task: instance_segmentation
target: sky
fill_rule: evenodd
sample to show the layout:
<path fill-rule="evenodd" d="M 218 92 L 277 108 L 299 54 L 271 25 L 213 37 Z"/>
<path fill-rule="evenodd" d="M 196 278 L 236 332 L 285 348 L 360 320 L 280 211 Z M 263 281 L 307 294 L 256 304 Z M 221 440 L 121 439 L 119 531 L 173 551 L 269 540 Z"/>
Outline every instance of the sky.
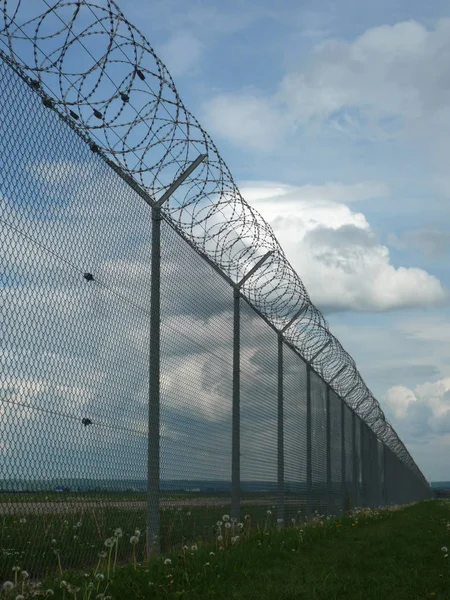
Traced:
<path fill-rule="evenodd" d="M 426 477 L 434 481 L 450 480 L 450 448 L 449 273 L 445 266 L 450 246 L 449 211 L 450 180 L 445 163 L 450 149 L 450 80 L 446 74 L 449 57 L 450 11 L 440 2 L 284 2 L 218 2 L 170 0 L 126 3 L 118 1 L 128 20 L 137 25 L 171 72 L 184 103 L 212 136 L 245 198 L 270 223 L 287 256 L 335 334 L 355 360 L 361 374 Z M 5 70 L 2 93 L 18 99 L 0 107 L 0 119 L 7 123 L 11 152 L 2 155 L 4 219 L 0 226 L 3 273 L 0 294 L 9 312 L 0 359 L 8 376 L 1 379 L 0 453 L 18 467 L 17 474 L 30 474 L 36 466 L 26 464 L 27 444 L 55 450 L 52 475 L 107 476 L 113 464 L 118 477 L 145 475 L 150 227 L 148 208 L 63 124 Z M 168 237 L 163 258 L 163 397 L 163 473 L 172 478 L 229 476 L 232 299 L 227 285 L 169 231 L 162 234 Z M 246 478 L 276 477 L 276 335 L 246 312 L 242 354 L 243 473 Z M 286 414 L 292 414 L 286 452 L 294 457 L 304 451 L 304 397 L 298 412 L 300 362 L 291 355 L 292 369 L 286 376 Z M 73 429 L 67 425 L 88 414 L 99 428 Z M 292 460 L 292 481 L 303 478 L 303 466 Z M 95 282 L 89 288 L 80 274 L 93 271 Z M 44 416 L 57 406 L 53 424 Z"/>
<path fill-rule="evenodd" d="M 450 480 L 450 369 L 449 272 L 447 264 L 450 247 L 450 180 L 447 163 L 450 147 L 450 95 L 449 60 L 450 10 L 447 3 L 399 0 L 365 1 L 268 2 L 235 0 L 230 2 L 169 0 L 148 2 L 118 3 L 128 18 L 139 26 L 173 76 L 183 101 L 211 134 L 246 199 L 270 222 L 288 258 L 305 284 L 313 302 L 323 310 L 333 332 L 355 359 L 360 372 L 426 477 L 435 480 Z"/>

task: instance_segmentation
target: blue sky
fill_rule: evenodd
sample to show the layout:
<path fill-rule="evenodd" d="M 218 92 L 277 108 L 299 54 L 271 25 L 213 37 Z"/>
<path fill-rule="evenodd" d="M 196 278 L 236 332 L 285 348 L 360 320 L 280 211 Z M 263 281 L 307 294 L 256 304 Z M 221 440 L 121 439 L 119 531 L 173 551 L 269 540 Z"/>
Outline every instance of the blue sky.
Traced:
<path fill-rule="evenodd" d="M 450 479 L 447 457 L 450 450 L 450 330 L 448 305 L 450 230 L 450 178 L 447 165 L 450 146 L 449 10 L 448 3 L 413 1 L 268 2 L 167 1 L 119 3 L 124 12 L 144 33 L 173 76 L 184 102 L 211 134 L 249 202 L 270 221 L 288 257 L 304 281 L 313 300 L 324 310 L 334 332 L 356 359 L 363 376 L 425 474 L 435 480 Z"/>
<path fill-rule="evenodd" d="M 363 376 L 426 476 L 434 480 L 450 480 L 450 372 L 449 275 L 447 260 L 450 246 L 449 213 L 450 179 L 447 166 L 450 144 L 449 11 L 443 3 L 395 2 L 277 2 L 195 2 L 138 0 L 119 4 L 130 21 L 139 27 L 167 66 L 186 105 L 211 134 L 246 198 L 271 224 L 289 260 L 303 280 L 313 301 L 324 311 L 332 329 L 356 361 Z M 12 201 L 9 217 L 14 225 L 55 246 L 83 271 L 86 265 L 125 299 L 146 303 L 144 280 L 148 283 L 148 212 L 123 202 L 124 186 L 95 162 L 87 148 L 60 143 L 56 126 L 49 128 L 40 101 L 26 98 L 20 110 L 34 121 L 38 139 L 41 126 L 54 153 L 25 156 L 27 164 L 19 174 L 30 205 L 38 213 L 25 223 L 18 207 L 21 186 L 11 179 L 4 201 Z M 60 397 L 78 420 L 78 410 L 98 411 L 99 417 L 114 424 L 119 413 L 145 431 L 147 341 L 140 318 L 124 311 L 104 290 L 87 291 L 84 281 L 71 274 L 72 297 L 66 293 L 66 273 L 57 278 L 53 317 L 46 328 L 40 327 L 39 304 L 48 297 L 45 253 L 27 251 L 22 264 L 14 254 L 14 244 L 5 251 L 17 280 L 37 281 L 38 294 L 26 303 L 35 343 L 47 349 L 58 332 L 77 323 L 79 331 L 95 330 L 90 342 L 92 365 L 86 372 L 68 361 L 55 384 L 55 363 L 20 361 L 24 349 L 13 318 L 9 321 L 18 354 L 10 356 L 26 369 L 4 385 L 11 398 L 27 397 L 39 407 Z M 164 436 L 180 454 L 193 435 L 195 422 L 209 421 L 215 442 L 204 436 L 198 456 L 208 455 L 221 474 L 229 465 L 217 466 L 220 452 L 227 452 L 230 417 L 230 295 L 217 302 L 218 281 L 193 267 L 195 261 L 174 241 L 165 266 L 173 276 L 167 292 L 181 304 L 168 309 L 164 326 L 177 335 L 167 338 L 168 368 L 163 381 L 168 400 Z M 255 360 L 276 338 L 254 327 L 245 344 L 249 382 L 267 370 Z M 257 437 L 250 438 L 249 455 L 262 455 L 265 430 L 274 429 L 274 415 L 260 411 Z M 35 223 L 49 207 L 49 197 L 59 206 L 52 223 Z M 4 290 L 13 312 L 19 309 L 13 286 Z M 249 412 L 259 409 L 259 396 L 248 392 Z M 74 53 L 69 59 L 82 70 L 86 56 Z M 197 454 L 190 455 L 192 475 L 199 476 Z M 73 345 L 68 337 L 61 346 L 60 361 Z M 112 214 L 103 233 L 96 219 Z M 145 468 L 145 449 L 138 444 L 135 451 Z M 186 294 L 186 273 L 198 283 Z M 274 402 L 273 376 L 264 393 Z M 31 196 L 42 194 L 48 201 L 30 203 Z M 17 108 L 17 131 L 26 133 Z M 122 367 L 134 383 L 119 380 Z M 94 220 L 88 199 L 96 196 Z M 74 383 L 71 369 L 78 369 L 79 387 Z M 85 41 L 97 52 L 95 35 Z M 80 443 L 79 432 L 73 432 L 74 448 Z M 134 218 L 122 218 L 125 205 Z M 92 106 L 82 108 L 92 121 Z M 181 460 L 171 462 L 187 472 Z M 108 444 L 98 450 L 108 456 Z M 217 457 L 209 452 L 216 442 Z M 220 426 L 225 433 L 217 443 Z M 80 253 L 79 235 L 84 235 Z"/>

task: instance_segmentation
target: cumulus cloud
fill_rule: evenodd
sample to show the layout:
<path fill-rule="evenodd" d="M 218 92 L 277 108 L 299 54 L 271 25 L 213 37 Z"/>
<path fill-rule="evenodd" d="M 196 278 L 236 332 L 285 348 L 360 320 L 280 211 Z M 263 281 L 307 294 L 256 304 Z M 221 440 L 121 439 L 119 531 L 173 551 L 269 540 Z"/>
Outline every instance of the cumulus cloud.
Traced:
<path fill-rule="evenodd" d="M 449 117 L 450 80 L 447 74 L 450 51 L 448 40 L 450 32 L 450 19 L 441 19 L 430 30 L 415 20 L 370 28 L 353 41 L 329 39 L 316 45 L 303 62 L 282 78 L 275 93 L 264 98 L 257 92 L 236 92 L 221 94 L 205 106 L 206 122 L 217 132 L 235 142 L 264 150 L 273 145 L 281 134 L 287 135 L 304 126 L 314 126 L 351 135 L 385 139 L 404 133 L 406 125 L 422 129 L 442 122 L 443 116 Z M 242 128 L 245 115 L 249 115 L 251 126 Z M 226 128 L 221 119 L 226 114 Z M 279 135 L 272 136 L 274 128 Z"/>
<path fill-rule="evenodd" d="M 434 382 L 427 382 L 410 389 L 404 386 L 394 386 L 387 391 L 383 406 L 386 412 L 391 418 L 394 424 L 398 423 L 398 427 L 405 435 L 409 439 L 416 437 L 424 438 L 435 435 L 450 434 L 450 378 L 445 378 Z"/>
<path fill-rule="evenodd" d="M 420 268 L 396 266 L 391 264 L 389 249 L 378 242 L 375 235 L 363 214 L 352 210 L 344 204 L 347 196 L 346 186 L 339 184 L 321 186 L 285 186 L 281 183 L 247 182 L 241 188 L 244 195 L 271 224 L 288 258 L 306 285 L 313 301 L 326 310 L 340 310 L 344 309 L 380 311 L 398 308 L 436 305 L 446 301 L 447 295 L 438 279 Z M 384 188 L 378 184 L 362 184 L 358 186 L 349 186 L 348 194 L 353 201 L 379 195 Z"/>

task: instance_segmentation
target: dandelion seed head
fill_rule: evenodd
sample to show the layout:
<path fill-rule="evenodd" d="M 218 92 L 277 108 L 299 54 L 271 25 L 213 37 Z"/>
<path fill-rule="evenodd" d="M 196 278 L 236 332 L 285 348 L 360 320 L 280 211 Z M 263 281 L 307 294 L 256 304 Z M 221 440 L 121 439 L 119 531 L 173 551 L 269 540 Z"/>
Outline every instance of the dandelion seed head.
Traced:
<path fill-rule="evenodd" d="M 444 546 L 441 548 L 442 553 L 443 552 L 446 553 L 448 552 L 448 548 Z"/>
<path fill-rule="evenodd" d="M 107 556 L 107 552 L 105 551 L 101 551 L 98 553 L 98 557 L 101 558 L 106 558 Z"/>
<path fill-rule="evenodd" d="M 270 515 L 268 516 L 272 515 L 272 511 L 271 510 L 267 510 L 267 515 Z"/>
<path fill-rule="evenodd" d="M 14 587 L 14 583 L 10 581 L 5 581 L 2 586 L 2 589 L 5 591 L 9 591 L 13 589 Z"/>
<path fill-rule="evenodd" d="M 209 554 L 211 556 L 215 556 L 215 553 L 211 551 Z"/>
<path fill-rule="evenodd" d="M 135 544 L 139 542 L 139 537 L 135 535 L 130 537 L 130 542 L 131 544 Z"/>
<path fill-rule="evenodd" d="M 225 528 L 229 529 L 231 528 L 231 524 L 230 522 L 226 522 L 225 524 Z"/>
<path fill-rule="evenodd" d="M 46 597 L 52 596 L 54 595 L 54 591 L 51 589 L 47 589 L 45 592 Z"/>
<path fill-rule="evenodd" d="M 172 563 L 171 559 L 170 558 L 166 558 L 164 561 L 164 565 L 171 565 Z"/>
<path fill-rule="evenodd" d="M 247 520 L 249 520 L 251 518 L 249 514 L 248 514 L 246 515 L 245 515 L 244 519 Z"/>
<path fill-rule="evenodd" d="M 107 538 L 104 543 L 104 545 L 108 548 L 112 548 L 115 543 L 115 539 L 113 538 Z"/>
<path fill-rule="evenodd" d="M 220 528 L 222 525 L 222 521 L 217 521 L 216 525 Z"/>
<path fill-rule="evenodd" d="M 19 566 L 13 566 L 12 571 L 15 572 L 21 571 L 21 567 Z"/>
<path fill-rule="evenodd" d="M 226 514 L 222 517 L 223 522 L 225 522 L 225 523 L 229 521 L 230 520 L 230 516 Z"/>
<path fill-rule="evenodd" d="M 242 529 L 244 526 L 242 522 L 239 522 L 237 525 L 238 529 Z"/>
<path fill-rule="evenodd" d="M 194 544 L 191 546 L 191 550 L 193 551 L 197 551 L 198 548 L 196 544 Z"/>
<path fill-rule="evenodd" d="M 15 600 L 25 600 L 25 596 L 21 594 L 17 595 Z"/>
<path fill-rule="evenodd" d="M 104 579 L 104 575 L 101 573 L 97 573 L 95 576 L 96 580 L 99 581 L 103 581 Z"/>
<path fill-rule="evenodd" d="M 135 536 L 139 537 L 141 535 L 141 531 L 140 530 L 136 528 L 134 534 Z"/>
<path fill-rule="evenodd" d="M 23 579 L 28 579 L 29 577 L 29 573 L 25 570 L 21 572 L 21 575 Z"/>
<path fill-rule="evenodd" d="M 223 540 L 223 536 L 221 535 L 220 534 L 217 538 L 218 541 L 222 541 Z"/>
<path fill-rule="evenodd" d="M 24 518 L 21 518 L 19 522 L 23 524 L 25 524 L 27 522 L 26 518 L 22 517 Z"/>
<path fill-rule="evenodd" d="M 123 530 L 120 528 L 116 528 L 114 532 L 114 537 L 119 538 L 123 536 Z"/>

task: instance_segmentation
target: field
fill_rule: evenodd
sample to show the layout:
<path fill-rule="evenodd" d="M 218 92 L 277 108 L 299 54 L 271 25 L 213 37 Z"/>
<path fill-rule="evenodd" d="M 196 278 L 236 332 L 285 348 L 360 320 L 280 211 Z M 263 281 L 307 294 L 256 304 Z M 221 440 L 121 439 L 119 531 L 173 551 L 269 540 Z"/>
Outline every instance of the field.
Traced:
<path fill-rule="evenodd" d="M 95 567 L 78 571 L 74 565 L 70 569 L 64 551 L 53 552 L 48 538 L 49 573 L 41 586 L 37 586 L 31 573 L 8 572 L 14 589 L 3 591 L 2 598 L 14 598 L 23 590 L 24 599 L 41 590 L 42 597 L 84 600 L 99 598 L 119 600 L 156 598 L 210 599 L 327 600 L 337 599 L 356 600 L 409 600 L 450 599 L 450 566 L 447 548 L 450 544 L 450 503 L 442 500 L 432 500 L 405 507 L 393 507 L 377 510 L 361 509 L 341 518 L 325 518 L 319 515 L 306 524 L 299 518 L 280 531 L 270 510 L 243 519 L 242 526 L 221 518 L 220 529 L 215 520 L 217 514 L 212 511 L 210 529 L 214 531 L 214 540 L 185 544 L 173 551 L 154 557 L 147 563 L 144 556 L 144 535 L 132 536 L 131 524 L 115 522 L 116 527 L 122 527 L 112 545 L 105 546 L 102 536 L 106 532 L 108 517 L 98 525 L 86 515 L 77 530 L 77 553 L 71 554 L 85 560 L 90 541 Z M 54 527 L 52 516 L 47 518 L 46 526 L 58 537 L 56 545 L 73 537 L 74 525 Z M 175 516 L 171 525 L 174 532 L 185 527 L 187 514 Z M 29 571 L 30 567 L 24 558 L 16 557 L 16 565 Z M 62 572 L 54 575 L 59 556 Z M 18 532 L 29 524 L 15 523 Z M 98 558 L 99 547 L 103 549 L 105 558 Z"/>

